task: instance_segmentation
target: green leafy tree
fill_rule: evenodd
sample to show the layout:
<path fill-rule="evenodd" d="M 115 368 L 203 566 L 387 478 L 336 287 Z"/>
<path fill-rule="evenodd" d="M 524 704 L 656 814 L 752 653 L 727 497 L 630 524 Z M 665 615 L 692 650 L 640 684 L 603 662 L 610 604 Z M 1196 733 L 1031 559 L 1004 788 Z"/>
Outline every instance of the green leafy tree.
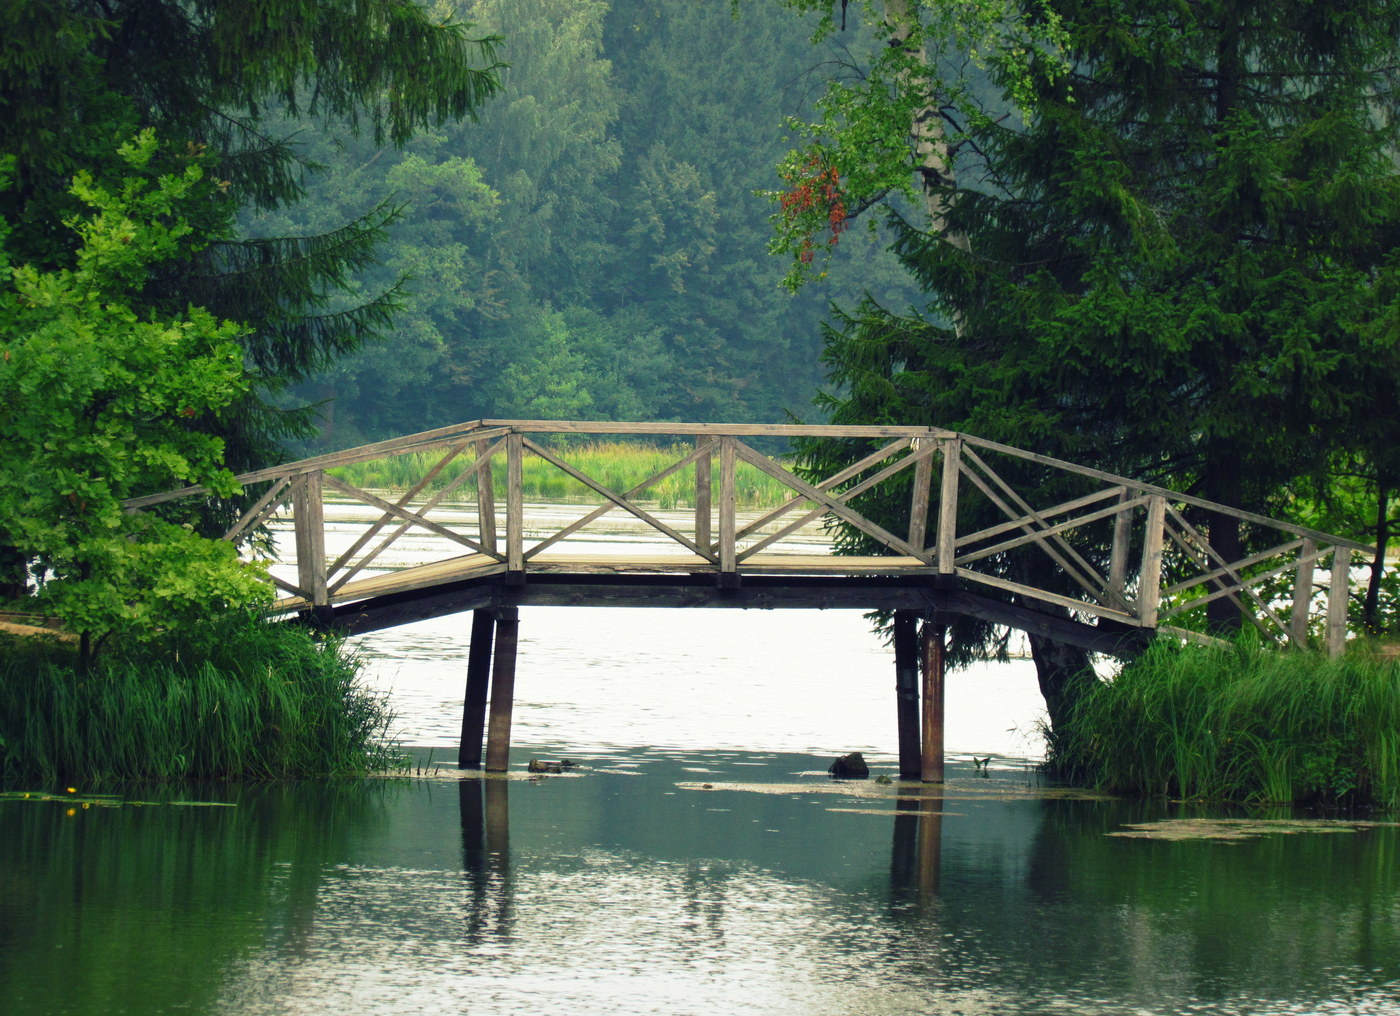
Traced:
<path fill-rule="evenodd" d="M 111 191 L 80 171 L 70 189 L 88 212 L 67 221 L 77 240 L 72 269 L 46 270 L 8 260 L 8 226 L 0 252 L 0 450 L 6 465 L 0 476 L 0 543 L 14 549 L 40 580 L 34 607 L 52 612 L 82 636 L 85 659 L 109 635 L 138 636 L 230 606 L 255 604 L 267 596 L 261 568 L 241 561 L 232 543 L 206 540 L 186 525 L 123 510 L 121 499 L 149 490 L 202 482 L 224 496 L 237 493 L 219 437 L 190 426 L 190 419 L 227 410 L 247 388 L 239 340 L 243 328 L 190 305 L 179 315 L 160 315 L 139 307 L 143 287 L 160 265 L 194 254 L 204 242 L 190 221 L 217 190 L 192 158 L 183 171 L 149 180 L 144 174 L 158 154 L 152 131 L 120 148 L 120 157 L 136 174 Z"/>
<path fill-rule="evenodd" d="M 355 293 L 356 273 L 373 264 L 392 206 L 370 206 L 351 218 L 299 236 L 238 237 L 229 228 L 239 208 L 277 209 L 301 199 L 305 169 L 294 137 L 278 132 L 284 113 L 400 146 L 420 130 L 472 114 L 498 87 L 491 39 L 473 37 L 441 4 L 430 8 L 413 0 L 101 0 L 18 0 L 0 12 L 0 89 L 8 113 L 0 127 L 0 151 L 15 155 L 15 185 L 0 207 L 13 226 L 12 248 L 23 261 L 45 269 L 66 267 L 73 257 L 72 237 L 56 226 L 78 210 L 67 181 L 79 166 L 110 187 L 130 170 L 109 158 L 118 142 L 147 126 L 172 145 L 157 161 L 197 155 L 217 185 L 201 210 L 190 212 L 193 232 L 212 241 L 151 271 L 133 303 L 170 315 L 191 303 L 247 324 L 241 338 L 250 383 L 236 411 L 201 423 L 218 426 L 226 437 L 225 454 L 236 467 L 267 464 L 286 437 L 308 433 L 315 419 L 292 411 L 280 392 L 386 328 L 398 300 L 394 286 Z"/>
<path fill-rule="evenodd" d="M 874 417 L 955 427 L 1179 487 L 1238 508 L 1267 509 L 1296 477 L 1320 473 L 1335 450 L 1379 445 L 1376 421 L 1388 413 L 1400 374 L 1394 248 L 1397 218 L 1395 57 L 1400 6 L 1193 1 L 1168 9 L 1135 0 L 1069 0 L 1025 9 L 1030 31 L 1045 17 L 1064 35 L 1064 53 L 1032 48 L 1027 63 L 1031 90 L 1006 69 L 993 69 L 1002 101 L 963 122 L 964 166 L 940 188 L 944 220 L 900 220 L 898 252 L 929 298 L 924 314 L 898 314 L 870 302 L 854 310 L 829 334 L 826 355 L 834 379 L 847 387 L 833 394 L 835 416 L 853 422 Z M 1231 516 L 1208 514 L 1203 520 L 1214 550 L 1227 560 L 1241 556 L 1241 533 Z M 1041 670 L 1054 723 L 1064 720 L 1068 675 Z M 1223 599 L 1211 622 L 1226 627 L 1236 620 Z"/>

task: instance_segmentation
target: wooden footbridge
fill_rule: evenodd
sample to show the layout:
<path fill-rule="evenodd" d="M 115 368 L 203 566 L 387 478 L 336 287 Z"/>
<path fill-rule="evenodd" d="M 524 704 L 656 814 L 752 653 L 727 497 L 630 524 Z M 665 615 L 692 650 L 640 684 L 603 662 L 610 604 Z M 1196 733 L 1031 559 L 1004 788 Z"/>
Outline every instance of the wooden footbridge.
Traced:
<path fill-rule="evenodd" d="M 1201 619 L 1209 602 L 1226 598 L 1269 639 L 1295 644 L 1318 640 L 1337 653 L 1345 640 L 1350 562 L 1362 544 L 965 434 L 934 428 L 480 420 L 246 473 L 238 481 L 262 494 L 223 537 L 235 541 L 271 521 L 290 522 L 295 534 L 296 576 L 270 576 L 282 594 L 272 611 L 357 633 L 473 610 L 460 761 L 480 766 L 490 681 L 486 769 L 507 768 L 519 607 L 531 605 L 878 609 L 894 612 L 901 773 L 931 781 L 942 778 L 942 654 L 945 624 L 956 615 L 975 617 L 1098 652 L 1128 656 L 1157 633 L 1208 642 Z M 671 441 L 672 462 L 627 490 L 613 490 L 569 461 L 580 439 L 605 436 Z M 803 438 L 837 438 L 853 449 L 848 466 L 812 483 L 754 444 Z M 572 518 L 525 500 L 526 461 L 566 478 L 575 496 L 592 500 Z M 877 552 L 861 556 L 821 553 L 789 541 L 802 527 L 839 521 L 859 531 Z M 345 466 L 407 456 L 416 469 L 400 494 L 363 489 L 340 477 Z M 373 517 L 348 545 L 328 554 L 326 496 L 336 505 L 353 503 Z M 739 484 L 745 471 L 763 473 L 787 492 L 785 502 L 768 510 L 740 512 Z M 1250 552 L 1237 560 L 1223 560 L 1212 548 L 1202 518 L 1229 519 Z M 620 514 L 633 518 L 651 537 L 644 546 L 597 542 L 595 527 Z M 430 559 L 396 560 L 392 549 L 426 532 L 444 552 Z M 1053 580 L 1036 584 L 1006 562 L 1029 551 L 1048 563 Z M 685 482 L 685 511 L 660 509 L 656 491 L 675 476 Z M 132 510 L 209 492 L 194 487 L 127 501 Z M 871 515 L 903 519 L 894 531 Z"/>

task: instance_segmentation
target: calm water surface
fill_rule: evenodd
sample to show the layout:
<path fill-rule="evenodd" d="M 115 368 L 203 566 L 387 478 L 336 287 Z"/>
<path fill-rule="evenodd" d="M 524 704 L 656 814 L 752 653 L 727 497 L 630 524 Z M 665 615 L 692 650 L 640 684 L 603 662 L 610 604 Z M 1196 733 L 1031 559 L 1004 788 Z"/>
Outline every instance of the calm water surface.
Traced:
<path fill-rule="evenodd" d="M 1236 840 L 1159 840 L 1112 835 L 1163 818 L 1246 817 L 1125 801 L 1076 799 L 1041 785 L 1031 766 L 1039 704 L 1029 663 L 955 674 L 949 692 L 951 779 L 946 788 L 831 782 L 823 771 L 835 753 L 863 749 L 880 774 L 894 771 L 893 660 L 856 613 L 524 609 L 512 776 L 483 779 L 442 765 L 454 756 L 469 619 L 447 618 L 364 639 L 375 684 L 391 692 L 405 740 L 420 746 L 413 778 L 291 785 L 124 788 L 123 803 L 44 802 L 0 800 L 0 1015 L 123 1014 L 568 1014 L 854 1016 L 954 1014 L 1400 1014 L 1400 827 L 1323 827 Z M 569 775 L 531 779 L 519 771 L 531 757 L 577 759 Z M 995 755 L 990 778 L 962 759 Z"/>

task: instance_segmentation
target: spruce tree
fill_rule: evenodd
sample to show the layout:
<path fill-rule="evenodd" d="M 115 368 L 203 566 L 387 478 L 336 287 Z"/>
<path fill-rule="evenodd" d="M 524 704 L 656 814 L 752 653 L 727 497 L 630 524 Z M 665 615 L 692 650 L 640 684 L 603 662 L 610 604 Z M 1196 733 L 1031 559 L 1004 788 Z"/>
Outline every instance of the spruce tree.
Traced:
<path fill-rule="evenodd" d="M 952 427 L 1173 486 L 1234 507 L 1267 510 L 1295 478 L 1320 471 L 1335 450 L 1384 443 L 1373 422 L 1388 415 L 1400 370 L 1395 244 L 1400 218 L 1400 181 L 1395 167 L 1399 3 L 1194 0 L 1168 6 L 1141 0 L 1062 0 L 1024 8 L 1029 16 L 1054 18 L 1066 41 L 1064 53 L 1033 52 L 1030 101 L 1015 109 L 1004 74 L 1002 105 L 966 122 L 963 165 L 945 195 L 946 221 L 937 232 L 921 221 L 899 220 L 898 253 L 930 298 L 922 312 L 904 314 L 868 303 L 842 318 L 828 336 L 826 358 L 833 382 L 832 415 L 843 422 L 890 420 Z M 1229 515 L 1202 518 L 1215 551 L 1228 560 L 1240 557 L 1242 533 Z M 1068 704 L 1047 688 L 1054 723 L 1062 722 Z M 1224 628 L 1236 621 L 1222 599 L 1211 620 Z"/>

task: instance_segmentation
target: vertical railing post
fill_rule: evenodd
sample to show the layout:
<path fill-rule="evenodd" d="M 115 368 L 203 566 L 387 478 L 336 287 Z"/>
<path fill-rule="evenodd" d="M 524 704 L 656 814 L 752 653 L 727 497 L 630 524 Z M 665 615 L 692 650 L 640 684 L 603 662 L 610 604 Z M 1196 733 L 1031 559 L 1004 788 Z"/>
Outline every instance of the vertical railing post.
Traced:
<path fill-rule="evenodd" d="M 1121 508 L 1114 517 L 1108 593 L 1111 599 L 1120 605 L 1126 603 L 1127 559 L 1131 541 L 1132 511 Z M 1119 497 L 1120 506 L 1130 500 L 1133 494 L 1125 487 Z"/>
<path fill-rule="evenodd" d="M 908 543 L 920 551 L 926 550 L 926 534 L 932 472 L 932 457 L 927 455 L 917 461 L 914 468 L 908 535 Z M 911 446 L 911 452 L 918 452 L 924 439 L 916 439 Z"/>
<path fill-rule="evenodd" d="M 712 455 L 707 452 L 698 457 L 695 463 L 695 543 L 704 550 L 710 551 L 712 542 L 712 497 L 713 493 L 712 474 Z M 697 435 L 695 442 L 697 448 L 708 444 L 711 439 L 704 435 Z"/>
<path fill-rule="evenodd" d="M 721 583 L 732 580 L 737 574 L 736 505 L 736 457 L 735 438 L 726 435 L 720 439 L 720 494 L 718 518 L 719 528 L 719 551 Z"/>
<path fill-rule="evenodd" d="M 1333 556 L 1328 594 L 1326 640 L 1327 650 L 1330 656 L 1339 656 L 1345 647 L 1350 589 L 1350 572 L 1351 550 L 1336 545 L 1333 549 Z"/>
<path fill-rule="evenodd" d="M 524 571 L 523 545 L 523 434 L 513 430 L 506 436 L 507 464 L 507 501 L 506 524 L 507 572 L 520 573 Z"/>
<path fill-rule="evenodd" d="M 1138 604 L 1138 619 L 1144 627 L 1153 628 L 1157 627 L 1161 593 L 1161 580 L 1165 534 L 1166 500 L 1163 495 L 1154 495 L 1149 499 L 1142 559 L 1139 577 Z"/>
<path fill-rule="evenodd" d="M 1301 545 L 1294 581 L 1293 603 L 1291 612 L 1289 638 L 1292 645 L 1299 648 L 1306 647 L 1309 630 L 1309 618 L 1314 586 L 1316 543 L 1312 538 L 1304 538 Z"/>
<path fill-rule="evenodd" d="M 961 447 L 961 439 L 949 438 L 940 441 L 943 459 L 938 512 L 937 556 L 938 572 L 942 575 L 952 575 L 955 571 L 958 495 Z"/>
<path fill-rule="evenodd" d="M 322 471 L 314 471 L 304 475 L 296 485 L 293 500 L 295 539 L 298 558 L 298 585 L 309 593 L 313 608 L 329 604 L 324 536 L 324 516 L 322 496 Z"/>
<path fill-rule="evenodd" d="M 497 552 L 497 527 L 495 509 L 494 478 L 490 459 L 482 459 L 489 445 L 488 441 L 475 442 L 479 532 L 481 544 L 490 551 Z"/>

